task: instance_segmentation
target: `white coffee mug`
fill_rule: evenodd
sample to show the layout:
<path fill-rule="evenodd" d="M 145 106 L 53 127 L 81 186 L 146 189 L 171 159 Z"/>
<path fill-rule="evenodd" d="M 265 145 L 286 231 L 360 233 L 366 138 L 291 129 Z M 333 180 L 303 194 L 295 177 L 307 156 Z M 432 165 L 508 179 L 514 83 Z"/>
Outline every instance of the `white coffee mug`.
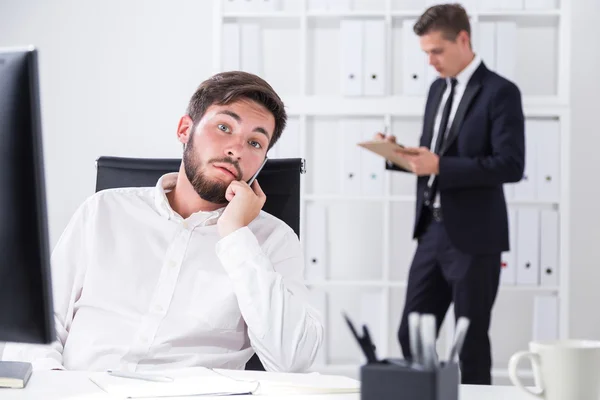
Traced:
<path fill-rule="evenodd" d="M 578 340 L 561 340 L 557 341 L 534 341 L 529 343 L 529 351 L 516 352 L 509 361 L 509 377 L 513 384 L 536 398 L 547 400 L 600 400 L 600 341 Z M 517 374 L 517 367 L 521 359 L 526 357 L 530 359 L 532 366 L 535 381 L 538 391 L 534 391 L 524 386 Z"/>

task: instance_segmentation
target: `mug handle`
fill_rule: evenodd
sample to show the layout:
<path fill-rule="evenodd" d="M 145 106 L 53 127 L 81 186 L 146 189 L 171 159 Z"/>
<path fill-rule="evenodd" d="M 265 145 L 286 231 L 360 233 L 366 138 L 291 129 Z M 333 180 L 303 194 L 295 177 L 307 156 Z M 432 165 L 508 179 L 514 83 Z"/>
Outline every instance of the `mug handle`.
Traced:
<path fill-rule="evenodd" d="M 541 378 L 538 374 L 534 374 L 534 380 L 536 384 L 540 389 L 539 392 L 533 391 L 525 387 L 517 373 L 517 367 L 522 358 L 529 358 L 531 362 L 534 371 L 540 371 L 541 364 L 539 355 L 535 353 L 526 351 L 521 351 L 516 353 L 510 358 L 508 370 L 510 381 L 516 386 L 537 399 L 545 399 L 545 391 Z"/>

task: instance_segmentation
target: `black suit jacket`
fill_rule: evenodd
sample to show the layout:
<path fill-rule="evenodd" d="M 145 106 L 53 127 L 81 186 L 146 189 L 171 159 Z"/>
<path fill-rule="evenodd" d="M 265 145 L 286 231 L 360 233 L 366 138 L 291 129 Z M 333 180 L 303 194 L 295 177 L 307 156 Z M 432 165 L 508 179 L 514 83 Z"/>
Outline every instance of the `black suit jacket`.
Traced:
<path fill-rule="evenodd" d="M 516 85 L 486 68 L 482 61 L 468 83 L 440 153 L 438 183 L 444 225 L 454 246 L 464 252 L 474 254 L 498 253 L 509 250 L 507 209 L 502 184 L 520 181 L 523 175 L 525 159 L 524 128 L 524 118 L 520 91 Z M 445 79 L 437 79 L 430 87 L 425 110 L 423 128 L 420 145 L 431 148 L 435 118 L 447 85 Z M 417 239 L 421 232 L 419 222 L 424 206 L 424 193 L 430 176 L 418 177 L 417 184 L 416 217 L 413 236 Z M 388 164 L 387 169 L 402 170 Z"/>

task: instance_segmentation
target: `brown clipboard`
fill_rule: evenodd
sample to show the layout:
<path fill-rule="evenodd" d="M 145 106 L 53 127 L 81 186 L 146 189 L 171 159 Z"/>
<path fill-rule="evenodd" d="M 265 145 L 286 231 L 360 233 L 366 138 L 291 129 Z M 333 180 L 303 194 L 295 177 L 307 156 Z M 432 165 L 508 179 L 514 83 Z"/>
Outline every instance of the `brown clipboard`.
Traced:
<path fill-rule="evenodd" d="M 400 144 L 383 140 L 375 140 L 373 141 L 360 142 L 357 145 L 375 153 L 381 156 L 387 160 L 406 170 L 411 171 L 410 165 L 407 159 L 403 154 L 418 154 L 416 151 L 407 149 L 406 147 Z"/>

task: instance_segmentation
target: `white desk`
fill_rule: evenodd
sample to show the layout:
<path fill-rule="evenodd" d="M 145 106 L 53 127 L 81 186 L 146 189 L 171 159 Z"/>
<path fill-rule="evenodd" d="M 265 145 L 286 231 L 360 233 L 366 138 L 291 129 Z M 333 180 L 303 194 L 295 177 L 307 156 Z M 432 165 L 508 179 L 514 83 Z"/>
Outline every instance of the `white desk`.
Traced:
<path fill-rule="evenodd" d="M 88 372 L 58 371 L 44 371 L 42 372 L 34 372 L 26 388 L 22 389 L 0 389 L 0 399 L 5 400 L 110 400 L 115 399 L 104 392 L 88 379 Z M 460 400 L 526 400 L 530 397 L 513 387 L 507 386 L 478 386 L 462 385 L 460 391 Z M 327 399 L 348 400 L 360 400 L 360 394 L 355 394 L 333 395 L 320 395 L 292 396 L 296 400 L 306 399 L 311 400 L 323 400 Z M 190 399 L 206 399 L 209 397 L 186 397 Z M 223 400 L 225 397 L 214 397 L 213 399 Z M 236 396 L 232 398 L 239 399 L 244 397 Z"/>

